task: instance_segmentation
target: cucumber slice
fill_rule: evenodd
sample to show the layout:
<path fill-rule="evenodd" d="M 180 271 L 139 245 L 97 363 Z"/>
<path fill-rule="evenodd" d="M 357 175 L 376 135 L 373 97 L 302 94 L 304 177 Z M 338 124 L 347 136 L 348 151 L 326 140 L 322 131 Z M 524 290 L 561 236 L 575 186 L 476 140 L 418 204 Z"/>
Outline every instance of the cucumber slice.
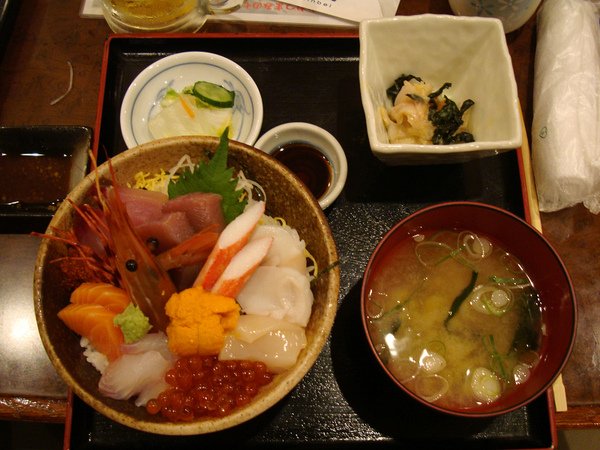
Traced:
<path fill-rule="evenodd" d="M 235 92 L 227 90 L 227 89 L 219 85 L 205 81 L 197 81 L 194 85 L 192 94 L 207 104 L 219 108 L 229 108 L 234 106 Z"/>

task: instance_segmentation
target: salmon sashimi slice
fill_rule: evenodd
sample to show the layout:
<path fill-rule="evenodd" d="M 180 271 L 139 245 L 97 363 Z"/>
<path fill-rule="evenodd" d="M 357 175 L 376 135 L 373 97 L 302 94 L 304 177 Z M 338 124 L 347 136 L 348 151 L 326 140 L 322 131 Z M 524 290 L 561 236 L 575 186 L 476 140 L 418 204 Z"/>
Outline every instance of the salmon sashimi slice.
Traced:
<path fill-rule="evenodd" d="M 72 292 L 70 299 L 71 303 L 78 304 L 95 304 L 100 305 L 112 312 L 119 315 L 128 306 L 131 301 L 125 290 L 110 284 L 106 283 L 84 282 Z"/>
<path fill-rule="evenodd" d="M 260 201 L 255 203 L 250 206 L 240 215 L 227 225 L 220 235 L 194 283 L 194 286 L 202 286 L 205 290 L 210 291 L 231 260 L 246 244 L 255 228 L 265 211 L 265 202 Z"/>
<path fill-rule="evenodd" d="M 79 304 L 71 303 L 61 310 L 58 314 L 59 318 L 64 322 L 66 326 L 76 333 L 88 339 L 93 347 L 98 351 L 107 357 L 109 361 L 113 361 L 121 356 L 121 347 L 124 343 L 124 339 L 122 331 L 112 323 L 116 314 L 100 305 L 94 304 Z"/>
<path fill-rule="evenodd" d="M 266 256 L 271 246 L 273 239 L 272 237 L 263 237 L 265 238 L 256 239 L 249 242 L 235 255 L 213 287 L 211 292 L 230 297 L 235 298 L 241 290 L 246 282 L 252 275 Z"/>

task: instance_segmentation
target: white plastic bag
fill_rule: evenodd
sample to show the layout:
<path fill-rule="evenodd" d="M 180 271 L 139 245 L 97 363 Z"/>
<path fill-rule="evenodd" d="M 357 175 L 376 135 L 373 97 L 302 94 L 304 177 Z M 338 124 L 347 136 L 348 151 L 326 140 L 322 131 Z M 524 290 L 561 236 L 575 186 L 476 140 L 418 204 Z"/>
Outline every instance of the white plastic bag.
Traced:
<path fill-rule="evenodd" d="M 556 211 L 582 202 L 594 214 L 600 213 L 600 34 L 598 8 L 597 2 L 589 0 L 545 0 L 537 15 L 537 45 L 535 63 L 532 136 L 532 162 L 541 211 Z"/>

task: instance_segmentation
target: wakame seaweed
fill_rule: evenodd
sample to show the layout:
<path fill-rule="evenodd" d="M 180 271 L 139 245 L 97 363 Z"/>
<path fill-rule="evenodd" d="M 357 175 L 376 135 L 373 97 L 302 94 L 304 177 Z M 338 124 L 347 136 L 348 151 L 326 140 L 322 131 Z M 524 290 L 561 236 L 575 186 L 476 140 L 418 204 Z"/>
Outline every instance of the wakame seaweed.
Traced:
<path fill-rule="evenodd" d="M 471 279 L 469 283 L 463 290 L 454 300 L 448 312 L 448 315 L 444 321 L 446 328 L 449 321 L 458 311 L 458 310 L 466 298 L 470 295 L 474 288 L 478 277 L 478 272 L 472 271 Z"/>
<path fill-rule="evenodd" d="M 540 345 L 541 311 L 539 305 L 539 300 L 537 292 L 531 287 L 527 287 L 519 297 L 519 307 L 523 309 L 512 343 L 512 347 L 515 351 L 520 352 L 529 350 L 533 351 L 537 351 Z"/>
<path fill-rule="evenodd" d="M 451 83 L 444 83 L 444 85 L 437 91 L 429 95 L 429 111 L 428 118 L 434 126 L 434 133 L 432 139 L 432 143 L 438 145 L 473 142 L 474 138 L 472 134 L 468 132 L 463 132 L 456 134 L 457 131 L 463 123 L 463 115 L 470 107 L 474 105 L 474 101 L 469 99 L 465 100 L 459 109 L 455 102 L 444 95 L 444 105 L 439 110 L 436 98 L 447 88 L 451 87 Z"/>
<path fill-rule="evenodd" d="M 464 131 L 457 133 L 457 131 L 464 122 L 463 115 L 468 109 L 474 105 L 474 101 L 470 99 L 465 100 L 459 109 L 455 102 L 444 95 L 444 105 L 439 109 L 437 98 L 442 95 L 444 90 L 449 88 L 453 85 L 446 81 L 439 89 L 431 93 L 428 100 L 429 108 L 428 118 L 434 127 L 434 131 L 432 139 L 432 143 L 436 145 L 444 145 L 474 142 L 474 137 L 472 133 Z M 403 74 L 395 80 L 393 85 L 386 89 L 387 96 L 394 102 L 396 98 L 403 86 L 405 81 L 415 80 L 423 83 L 421 78 L 411 74 Z M 415 101 L 426 101 L 417 95 L 409 94 L 410 98 Z"/>
<path fill-rule="evenodd" d="M 422 82 L 422 79 L 418 77 L 411 74 L 403 74 L 395 80 L 393 85 L 389 87 L 386 91 L 387 96 L 394 102 L 398 94 L 403 86 L 405 81 L 415 80 L 421 82 Z"/>

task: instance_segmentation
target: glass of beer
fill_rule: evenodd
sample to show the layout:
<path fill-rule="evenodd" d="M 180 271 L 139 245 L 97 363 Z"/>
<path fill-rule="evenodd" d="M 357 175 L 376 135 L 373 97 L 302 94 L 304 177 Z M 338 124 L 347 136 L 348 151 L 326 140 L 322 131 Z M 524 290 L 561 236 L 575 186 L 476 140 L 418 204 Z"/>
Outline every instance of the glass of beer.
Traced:
<path fill-rule="evenodd" d="M 209 14 L 219 14 L 228 13 L 238 9 L 242 5 L 244 0 L 102 0 L 103 14 L 108 24 L 113 31 L 119 33 L 154 32 L 160 33 L 169 32 L 197 32 L 205 22 Z"/>
<path fill-rule="evenodd" d="M 223 14 L 229 13 L 235 11 L 241 7 L 245 0 L 208 0 L 208 8 L 211 14 Z"/>

